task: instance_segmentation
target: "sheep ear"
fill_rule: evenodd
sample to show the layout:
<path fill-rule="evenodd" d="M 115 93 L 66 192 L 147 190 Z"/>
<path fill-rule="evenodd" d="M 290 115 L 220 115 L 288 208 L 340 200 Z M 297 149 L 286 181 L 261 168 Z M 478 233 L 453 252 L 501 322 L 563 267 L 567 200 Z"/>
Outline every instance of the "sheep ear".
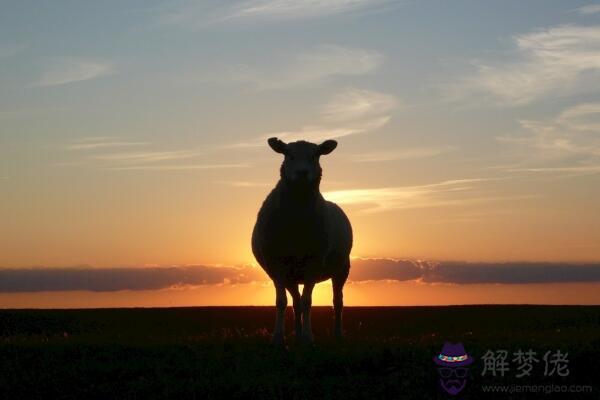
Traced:
<path fill-rule="evenodd" d="M 288 145 L 284 142 L 275 137 L 273 137 L 268 139 L 268 143 L 269 145 L 275 152 L 280 153 L 285 153 L 287 146 Z"/>
<path fill-rule="evenodd" d="M 326 140 L 326 141 L 319 145 L 319 154 L 321 155 L 325 155 L 331 153 L 337 146 L 337 142 L 334 140 Z"/>

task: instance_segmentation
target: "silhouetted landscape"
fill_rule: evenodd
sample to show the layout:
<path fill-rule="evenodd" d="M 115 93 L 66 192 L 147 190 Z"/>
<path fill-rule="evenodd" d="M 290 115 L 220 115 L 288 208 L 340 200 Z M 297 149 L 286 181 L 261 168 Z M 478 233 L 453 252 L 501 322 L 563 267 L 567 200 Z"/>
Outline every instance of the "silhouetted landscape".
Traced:
<path fill-rule="evenodd" d="M 0 392 L 5 399 L 107 399 L 188 398 L 192 399 L 227 398 L 281 398 L 294 399 L 339 398 L 408 399 L 449 398 L 437 388 L 437 375 L 432 360 L 445 341 L 462 342 L 475 361 L 470 370 L 470 382 L 460 398 L 499 398 L 508 399 L 537 398 L 536 395 L 482 393 L 481 384 L 564 384 L 595 385 L 600 364 L 600 306 L 451 306 L 447 307 L 347 307 L 345 311 L 345 340 L 338 344 L 332 333 L 333 311 L 331 307 L 313 307 L 314 346 L 296 345 L 293 335 L 293 314 L 290 306 L 286 311 L 286 348 L 271 345 L 274 307 L 225 307 L 63 310 L 0 310 Z M 530 378 L 515 378 L 512 371 L 504 377 L 482 376 L 482 356 L 488 349 L 512 351 L 534 349 L 540 356 L 547 350 L 568 352 L 570 374 L 565 377 L 543 377 L 543 367 L 537 365 Z M 598 398 L 598 387 L 590 394 L 581 394 L 579 398 Z"/>

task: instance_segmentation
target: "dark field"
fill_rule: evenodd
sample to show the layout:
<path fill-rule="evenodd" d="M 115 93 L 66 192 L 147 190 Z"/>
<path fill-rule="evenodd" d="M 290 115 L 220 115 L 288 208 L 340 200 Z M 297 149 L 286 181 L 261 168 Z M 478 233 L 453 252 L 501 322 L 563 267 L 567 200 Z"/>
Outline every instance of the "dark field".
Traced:
<path fill-rule="evenodd" d="M 444 341 L 461 342 L 476 360 L 470 368 L 470 381 L 458 398 L 478 399 L 569 398 L 600 399 L 600 307 L 558 306 L 459 306 L 441 307 L 348 308 L 344 312 L 346 337 L 343 343 L 336 343 L 331 336 L 332 310 L 327 307 L 315 307 L 313 313 L 314 347 L 295 345 L 291 335 L 286 349 L 273 348 L 269 342 L 275 310 L 269 307 L 61 310 L 0 310 L 0 399 L 113 399 L 189 398 L 194 399 L 224 398 L 347 399 L 353 398 L 396 399 L 451 398 L 438 389 L 432 357 L 438 354 Z M 540 362 L 535 364 L 530 377 L 516 378 L 518 364 L 512 363 L 504 377 L 482 376 L 484 363 L 481 358 L 487 350 L 508 350 L 510 360 L 517 349 L 536 351 Z M 491 384 L 522 385 L 593 385 L 591 393 L 567 394 L 484 393 L 483 386 Z M 544 376 L 543 354 L 550 350 L 568 352 L 569 376 Z M 288 306 L 287 333 L 292 331 L 292 313 Z"/>

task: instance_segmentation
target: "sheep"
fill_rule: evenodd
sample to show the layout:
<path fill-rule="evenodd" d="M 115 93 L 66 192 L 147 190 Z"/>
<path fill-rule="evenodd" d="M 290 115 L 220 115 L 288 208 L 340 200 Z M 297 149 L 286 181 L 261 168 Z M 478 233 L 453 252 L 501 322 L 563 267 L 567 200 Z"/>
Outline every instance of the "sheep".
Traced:
<path fill-rule="evenodd" d="M 284 316 L 287 305 L 286 288 L 293 300 L 296 341 L 313 343 L 311 320 L 312 291 L 316 283 L 331 279 L 333 288 L 334 324 L 334 335 L 341 340 L 342 330 L 343 288 L 350 271 L 350 255 L 353 239 L 352 228 L 348 218 L 339 206 L 324 199 L 319 189 L 322 173 L 319 157 L 330 153 L 338 146 L 335 140 L 327 140 L 319 145 L 304 141 L 298 141 L 287 144 L 273 136 L 267 140 L 269 145 L 275 152 L 285 155 L 280 170 L 280 179 L 262 204 L 252 234 L 252 251 L 257 261 L 274 283 L 276 294 L 276 313 L 273 343 L 284 344 Z M 303 284 L 303 292 L 299 292 L 298 284 Z"/>

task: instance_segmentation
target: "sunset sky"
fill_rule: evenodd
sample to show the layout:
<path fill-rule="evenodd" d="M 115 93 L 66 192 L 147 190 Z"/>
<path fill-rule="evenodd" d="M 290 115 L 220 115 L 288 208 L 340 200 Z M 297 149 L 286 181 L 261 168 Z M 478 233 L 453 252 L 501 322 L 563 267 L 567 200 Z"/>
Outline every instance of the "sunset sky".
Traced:
<path fill-rule="evenodd" d="M 321 159 L 323 196 L 343 206 L 353 223 L 355 269 L 345 292 L 348 305 L 391 305 L 488 303 L 600 303 L 600 4 L 587 1 L 458 1 L 312 0 L 162 1 L 6 2 L 0 8 L 0 307 L 70 307 L 274 304 L 274 290 L 251 256 L 250 236 L 260 204 L 278 179 L 281 157 L 268 147 L 265 139 L 275 135 L 284 141 L 337 139 L 338 149 Z M 314 304 L 330 304 L 330 284 L 318 286 Z"/>

